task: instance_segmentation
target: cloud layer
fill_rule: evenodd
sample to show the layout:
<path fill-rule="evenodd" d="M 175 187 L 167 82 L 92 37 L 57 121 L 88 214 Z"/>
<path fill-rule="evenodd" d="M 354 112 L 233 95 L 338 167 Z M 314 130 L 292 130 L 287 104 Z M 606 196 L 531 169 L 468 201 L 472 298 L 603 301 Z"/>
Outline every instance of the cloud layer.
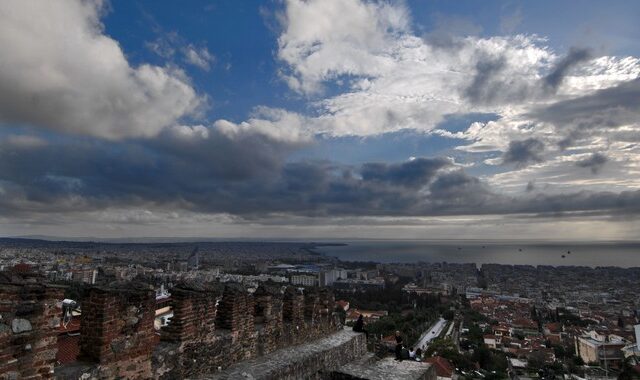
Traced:
<path fill-rule="evenodd" d="M 100 0 L 66 2 L 10 1 L 0 4 L 0 48 L 9 53 L 0 57 L 0 214 L 36 224 L 57 215 L 110 213 L 141 214 L 130 219 L 145 223 L 145 210 L 170 216 L 174 213 L 218 217 L 223 221 L 271 224 L 288 220 L 381 220 L 385 218 L 426 218 L 467 216 L 472 220 L 526 215 L 531 220 L 544 218 L 638 218 L 640 208 L 640 59 L 632 56 L 606 56 L 584 46 L 555 51 L 544 36 L 523 34 L 481 35 L 482 29 L 466 19 L 439 17 L 430 31 L 419 28 L 405 2 L 345 0 L 285 0 L 278 16 L 274 77 L 289 89 L 284 96 L 301 106 L 287 108 L 268 98 L 241 121 L 206 113 L 209 95 L 197 92 L 188 72 L 210 75 L 218 52 L 204 44 L 194 44 L 170 32 L 145 45 L 169 63 L 165 66 L 131 63 L 120 44 L 106 33 L 101 20 L 108 8 Z M 335 141 L 345 138 L 389 138 L 389 149 L 401 150 L 389 136 L 398 131 L 446 140 L 453 148 L 432 156 L 387 163 L 383 158 L 361 162 L 339 162 L 330 154 L 321 160 L 305 158 L 305 150 L 322 140 Z M 505 16 L 503 30 L 514 30 L 522 16 L 517 12 Z M 450 119 L 469 119 L 468 125 L 453 128 Z"/>
<path fill-rule="evenodd" d="M 88 141 L 67 141 L 60 143 L 34 144 L 15 137 L 0 143 L 0 170 L 3 174 L 0 190 L 3 195 L 0 205 L 4 215 L 29 215 L 33 213 L 90 211 L 107 208 L 138 207 L 163 210 L 181 209 L 202 213 L 238 215 L 250 219 L 270 217 L 284 214 L 306 216 L 334 217 L 339 216 L 440 216 L 444 215 L 535 214 L 585 212 L 597 213 L 610 212 L 632 214 L 640 212 L 640 191 L 622 193 L 581 191 L 568 194 L 548 195 L 537 193 L 518 197 L 502 195 L 446 158 L 417 158 L 401 163 L 367 163 L 357 166 L 347 166 L 324 162 L 283 162 L 287 151 L 296 147 L 265 137 L 253 135 L 230 138 L 214 128 L 196 127 L 176 130 L 153 141 L 139 141 L 113 145 Z"/>

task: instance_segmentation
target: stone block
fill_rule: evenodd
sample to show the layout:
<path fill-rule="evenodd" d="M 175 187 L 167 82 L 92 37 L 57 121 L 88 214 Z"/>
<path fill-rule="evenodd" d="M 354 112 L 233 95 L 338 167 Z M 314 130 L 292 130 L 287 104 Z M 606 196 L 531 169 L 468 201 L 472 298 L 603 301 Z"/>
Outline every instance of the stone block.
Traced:
<path fill-rule="evenodd" d="M 19 333 L 32 331 L 32 325 L 30 321 L 26 319 L 20 318 L 16 318 L 12 320 L 12 330 L 14 334 L 19 334 Z"/>

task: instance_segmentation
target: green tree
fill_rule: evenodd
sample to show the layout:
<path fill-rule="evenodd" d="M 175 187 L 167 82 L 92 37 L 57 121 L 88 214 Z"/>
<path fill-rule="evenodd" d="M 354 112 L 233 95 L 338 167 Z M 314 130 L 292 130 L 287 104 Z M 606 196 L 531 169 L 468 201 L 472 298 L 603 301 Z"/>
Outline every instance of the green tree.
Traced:
<path fill-rule="evenodd" d="M 449 321 L 453 320 L 454 316 L 454 312 L 451 310 L 447 310 L 443 313 L 442 314 L 442 318 L 443 318 Z"/>

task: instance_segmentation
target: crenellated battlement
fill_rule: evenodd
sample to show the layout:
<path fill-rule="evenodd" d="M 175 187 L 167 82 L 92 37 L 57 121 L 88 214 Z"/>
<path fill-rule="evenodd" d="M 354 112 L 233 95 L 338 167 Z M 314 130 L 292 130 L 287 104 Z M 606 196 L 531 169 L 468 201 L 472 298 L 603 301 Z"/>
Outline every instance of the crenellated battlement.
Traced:
<path fill-rule="evenodd" d="M 80 329 L 80 359 L 85 362 L 98 364 L 101 368 L 101 373 L 111 376 L 124 376 L 128 378 L 148 378 L 152 375 L 151 362 L 151 357 L 156 341 L 156 337 L 153 323 L 155 316 L 155 291 L 147 286 L 127 284 L 129 286 L 95 287 L 89 289 L 82 304 L 82 310 Z"/>
<path fill-rule="evenodd" d="M 156 332 L 154 322 L 157 302 L 153 288 L 143 283 L 117 283 L 86 288 L 82 303 L 78 340 L 79 352 L 76 360 L 57 364 L 59 331 L 68 326 L 61 326 L 61 309 L 57 306 L 64 296 L 64 288 L 45 285 L 41 279 L 28 274 L 0 274 L 0 380 L 45 379 L 129 379 L 238 378 L 238 374 L 249 373 L 256 378 L 316 378 L 320 379 L 355 378 L 350 374 L 369 370 L 353 367 L 366 352 L 365 336 L 343 328 L 333 310 L 334 296 L 329 289 L 304 289 L 288 286 L 263 284 L 254 290 L 238 284 L 179 284 L 171 290 L 172 317 L 168 325 Z M 428 366 L 414 369 L 415 377 L 393 376 L 396 372 L 405 374 L 407 368 L 393 369 L 385 378 L 435 379 L 434 370 Z M 376 366 L 389 367 L 387 361 Z"/>
<path fill-rule="evenodd" d="M 162 342 L 155 358 L 162 372 L 157 378 L 191 377 L 225 368 L 237 362 L 265 355 L 278 349 L 320 338 L 338 330 L 340 326 L 329 307 L 332 297 L 330 292 L 309 292 L 308 297 L 299 289 L 291 287 L 261 285 L 253 294 L 239 284 L 228 284 L 223 287 L 201 289 L 180 285 L 172 290 L 174 313 L 170 323 L 162 332 Z M 168 355 L 173 351 L 178 355 Z"/>
<path fill-rule="evenodd" d="M 282 348 L 319 339 L 336 331 L 341 327 L 330 309 L 333 297 L 329 291 L 306 290 L 278 285 L 262 285 L 255 292 L 239 284 L 179 284 L 171 290 L 171 303 L 173 315 L 168 325 L 158 332 L 154 328 L 156 302 L 154 290 L 146 284 L 126 283 L 115 283 L 108 286 L 94 286 L 85 290 L 78 339 L 79 353 L 77 362 L 56 366 L 57 337 L 62 309 L 55 307 L 63 298 L 63 288 L 45 286 L 42 281 L 25 275 L 9 277 L 3 275 L 0 290 L 0 379 L 77 378 L 91 378 L 165 379 L 191 377 L 218 371 L 238 362 L 262 356 Z"/>
<path fill-rule="evenodd" d="M 218 287 L 207 287 L 182 285 L 172 289 L 172 302 L 173 316 L 170 324 L 161 330 L 161 340 L 169 342 L 183 342 L 200 340 L 212 335 L 216 327 L 217 310 L 217 306 L 222 296 L 222 290 Z"/>

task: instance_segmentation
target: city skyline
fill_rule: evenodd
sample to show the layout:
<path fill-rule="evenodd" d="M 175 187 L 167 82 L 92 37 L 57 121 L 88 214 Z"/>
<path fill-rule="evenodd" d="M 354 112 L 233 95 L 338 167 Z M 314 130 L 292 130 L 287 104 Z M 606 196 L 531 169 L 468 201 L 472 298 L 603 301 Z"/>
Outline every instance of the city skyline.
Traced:
<path fill-rule="evenodd" d="M 483 239 L 632 240 L 640 236 L 640 35 L 636 19 L 640 4 L 624 2 L 518 2 L 444 2 L 331 0 L 307 1 L 192 2 L 176 7 L 174 2 L 68 1 L 54 2 L 7 1 L 0 4 L 0 48 L 11 53 L 0 58 L 0 236 L 41 235 L 67 237 L 368 238 L 462 238 Z"/>

